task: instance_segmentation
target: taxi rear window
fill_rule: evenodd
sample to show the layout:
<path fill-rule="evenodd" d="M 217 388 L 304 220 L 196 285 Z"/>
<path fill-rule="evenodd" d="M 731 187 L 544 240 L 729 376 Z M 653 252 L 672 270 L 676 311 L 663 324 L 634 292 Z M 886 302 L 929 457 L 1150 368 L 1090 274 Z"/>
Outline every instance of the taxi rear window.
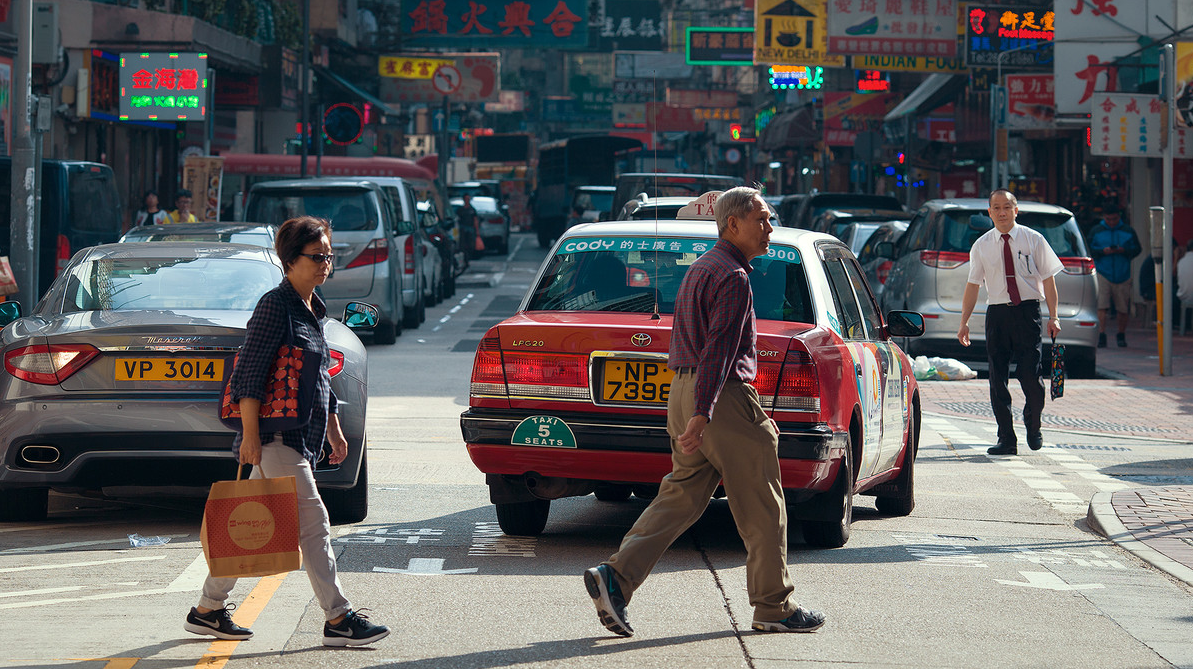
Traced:
<path fill-rule="evenodd" d="M 652 313 L 657 299 L 660 314 L 673 314 L 676 297 L 687 268 L 702 254 L 711 248 L 716 241 L 705 238 L 576 238 L 566 240 L 550 260 L 541 280 L 532 292 L 527 311 L 594 311 Z M 772 244 L 767 255 L 752 261 L 751 281 L 757 319 L 812 323 L 813 315 L 805 271 L 798 249 Z"/>

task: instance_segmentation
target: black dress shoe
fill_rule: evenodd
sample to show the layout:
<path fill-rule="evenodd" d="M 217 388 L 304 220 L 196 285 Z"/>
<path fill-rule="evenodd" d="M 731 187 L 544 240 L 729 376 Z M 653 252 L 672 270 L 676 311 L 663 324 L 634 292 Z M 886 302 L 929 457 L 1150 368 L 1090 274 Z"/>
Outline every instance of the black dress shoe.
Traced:
<path fill-rule="evenodd" d="M 1043 436 L 1038 434 L 1033 436 L 1029 435 L 1028 438 L 1028 445 L 1030 449 L 1034 451 L 1039 450 L 1043 447 Z"/>
<path fill-rule="evenodd" d="M 1008 445 L 1000 443 L 986 450 L 989 455 L 1017 455 L 1017 445 Z"/>

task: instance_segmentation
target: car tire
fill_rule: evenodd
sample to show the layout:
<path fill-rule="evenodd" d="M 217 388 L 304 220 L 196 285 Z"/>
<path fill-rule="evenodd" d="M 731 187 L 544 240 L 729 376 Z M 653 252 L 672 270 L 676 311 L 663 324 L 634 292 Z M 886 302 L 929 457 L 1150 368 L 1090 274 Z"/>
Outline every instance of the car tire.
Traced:
<path fill-rule="evenodd" d="M 414 329 L 418 327 L 422 321 L 420 317 L 420 311 L 424 306 L 423 298 L 420 290 L 415 305 L 403 311 L 403 327 L 407 329 Z"/>
<path fill-rule="evenodd" d="M 362 522 L 368 515 L 368 487 L 367 454 L 362 452 L 360 467 L 356 484 L 351 488 L 345 489 L 325 490 L 322 495 L 331 523 L 335 525 Z M 367 441 L 363 439 L 361 448 Z"/>
<path fill-rule="evenodd" d="M 550 505 L 550 500 L 535 499 L 527 502 L 499 503 L 495 504 L 497 517 L 499 526 L 505 534 L 515 536 L 538 536 L 543 532 L 549 515 Z"/>
<path fill-rule="evenodd" d="M 0 521 L 41 521 L 46 519 L 48 512 L 48 488 L 19 488 L 10 490 L 0 490 Z"/>
<path fill-rule="evenodd" d="M 453 270 L 445 280 L 445 289 L 444 293 L 446 298 L 449 298 L 455 295 L 456 291 L 456 278 Z"/>
<path fill-rule="evenodd" d="M 917 442 L 916 433 L 918 414 L 918 407 L 913 407 L 910 418 L 907 443 L 905 444 L 906 452 L 903 465 L 899 473 L 891 483 L 896 495 L 877 495 L 875 502 L 877 510 L 881 513 L 896 516 L 906 516 L 911 514 L 915 507 L 914 488 L 914 466 L 917 453 Z"/>
<path fill-rule="evenodd" d="M 424 297 L 420 296 L 417 306 L 418 324 L 425 322 L 426 318 L 426 301 Z"/>
<path fill-rule="evenodd" d="M 1066 372 L 1070 378 L 1088 379 L 1092 379 L 1096 378 L 1096 351 L 1087 354 L 1071 356 L 1066 362 Z M 1044 361 L 1046 375 L 1045 378 L 1048 378 L 1047 374 L 1051 364 L 1050 359 Z"/>
<path fill-rule="evenodd" d="M 594 494 L 597 500 L 605 502 L 620 502 L 628 500 L 633 491 L 632 486 L 611 484 L 601 484 L 595 489 Z"/>
<path fill-rule="evenodd" d="M 391 345 L 395 343 L 400 330 L 400 325 L 391 320 L 383 319 L 378 322 L 373 331 L 373 343 L 379 345 Z"/>
<path fill-rule="evenodd" d="M 833 508 L 833 518 L 826 520 L 802 520 L 802 527 L 806 543 L 814 547 L 829 548 L 838 548 L 844 546 L 849 540 L 853 506 L 851 454 L 847 451 L 832 489 L 817 497 L 816 501 Z"/>

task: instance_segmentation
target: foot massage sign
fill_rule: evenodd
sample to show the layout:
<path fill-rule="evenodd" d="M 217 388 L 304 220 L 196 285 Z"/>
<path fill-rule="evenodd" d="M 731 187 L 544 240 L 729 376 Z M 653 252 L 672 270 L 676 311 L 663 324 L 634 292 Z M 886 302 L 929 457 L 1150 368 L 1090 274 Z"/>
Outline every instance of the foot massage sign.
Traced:
<path fill-rule="evenodd" d="M 294 570 L 302 566 L 298 546 L 298 524 L 295 479 L 291 476 L 271 479 L 253 479 L 215 482 L 206 504 L 201 532 L 201 540 L 211 575 L 217 577 L 244 577 L 270 575 Z"/>

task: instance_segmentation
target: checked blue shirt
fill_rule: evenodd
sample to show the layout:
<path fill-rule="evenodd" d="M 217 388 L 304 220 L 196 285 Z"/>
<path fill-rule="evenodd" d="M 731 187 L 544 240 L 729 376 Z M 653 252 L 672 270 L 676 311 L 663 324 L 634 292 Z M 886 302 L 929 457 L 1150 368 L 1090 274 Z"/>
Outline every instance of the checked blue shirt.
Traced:
<path fill-rule="evenodd" d="M 290 335 L 292 323 L 294 339 L 291 344 L 322 355 L 322 363 L 313 400 L 314 404 L 310 422 L 301 428 L 280 433 L 283 444 L 301 453 L 313 466 L 320 456 L 326 436 L 329 413 L 337 413 L 337 400 L 330 386 L 330 353 L 320 321 L 326 314 L 326 305 L 316 293 L 312 298 L 313 314 L 287 279 L 283 279 L 279 285 L 261 297 L 247 325 L 246 337 L 230 380 L 233 402 L 248 397 L 263 401 L 266 394 L 266 382 L 280 347 Z M 242 434 L 237 432 L 232 450 L 238 457 Z M 276 433 L 262 433 L 262 444 L 274 442 Z"/>

